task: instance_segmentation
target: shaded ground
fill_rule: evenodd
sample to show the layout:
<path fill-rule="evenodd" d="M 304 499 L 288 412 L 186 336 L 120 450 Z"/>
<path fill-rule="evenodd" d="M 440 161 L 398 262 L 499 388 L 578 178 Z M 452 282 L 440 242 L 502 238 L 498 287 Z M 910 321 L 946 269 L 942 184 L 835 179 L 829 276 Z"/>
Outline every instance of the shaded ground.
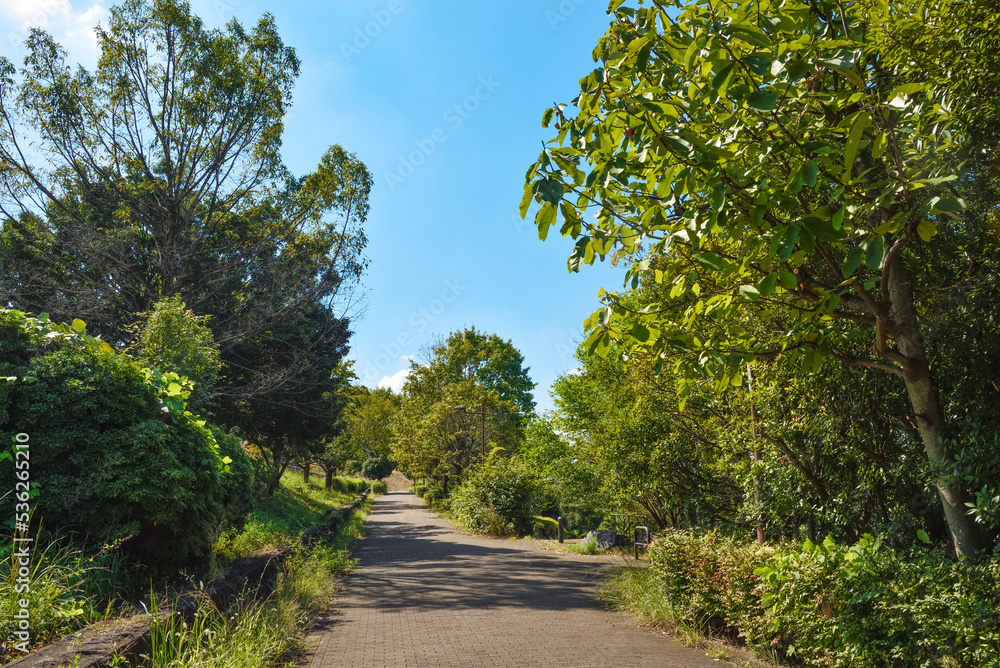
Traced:
<path fill-rule="evenodd" d="M 686 648 L 669 639 L 632 627 L 624 615 L 604 610 L 595 597 L 597 564 L 582 558 L 540 551 L 533 543 L 472 537 L 459 534 L 449 523 L 426 510 L 421 501 L 407 492 L 393 492 L 378 499 L 367 524 L 371 534 L 359 543 L 360 571 L 348 580 L 346 591 L 328 614 L 321 618 L 309 643 L 309 653 L 303 665 L 315 668 L 366 666 L 392 667 L 485 666 L 591 666 L 640 665 L 690 668 L 726 665 L 706 656 L 704 650 Z"/>

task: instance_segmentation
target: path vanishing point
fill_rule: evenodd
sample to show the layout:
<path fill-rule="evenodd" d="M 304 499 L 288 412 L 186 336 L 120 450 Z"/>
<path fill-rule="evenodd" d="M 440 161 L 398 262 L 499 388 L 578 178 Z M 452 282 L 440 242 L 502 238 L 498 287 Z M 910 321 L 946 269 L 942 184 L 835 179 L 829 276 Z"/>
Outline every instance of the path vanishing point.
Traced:
<path fill-rule="evenodd" d="M 302 665 L 311 668 L 405 668 L 535 666 L 550 668 L 635 665 L 700 668 L 730 665 L 707 656 L 704 650 L 683 647 L 668 637 L 635 627 L 624 614 L 605 610 L 596 597 L 599 564 L 591 557 L 545 552 L 530 541 L 512 541 L 466 536 L 426 509 L 422 501 L 408 492 L 393 492 L 377 498 L 367 523 L 370 534 L 358 543 L 359 571 L 345 580 L 345 588 L 328 612 L 321 617 L 307 643 L 307 655 Z"/>

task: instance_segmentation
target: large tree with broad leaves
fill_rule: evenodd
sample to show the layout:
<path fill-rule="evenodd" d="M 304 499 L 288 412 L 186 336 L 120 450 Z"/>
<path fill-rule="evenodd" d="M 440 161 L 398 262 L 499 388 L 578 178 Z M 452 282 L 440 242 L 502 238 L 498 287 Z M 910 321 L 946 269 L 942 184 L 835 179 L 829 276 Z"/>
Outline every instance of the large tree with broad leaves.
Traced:
<path fill-rule="evenodd" d="M 803 0 L 640 2 L 637 8 L 612 0 L 613 23 L 593 52 L 597 68 L 581 80 L 581 92 L 571 105 L 557 105 L 545 113 L 542 124 L 558 132 L 528 171 L 522 216 L 537 202 L 536 224 L 542 240 L 553 226 L 577 241 L 568 263 L 571 271 L 608 255 L 628 264 L 627 285 L 647 279 L 670 286 L 669 299 L 686 297 L 691 304 L 680 312 L 657 302 L 633 308 L 615 292 L 603 292 L 604 306 L 587 319 L 589 351 L 605 354 L 616 342 L 675 366 L 684 378 L 714 377 L 718 389 L 745 383 L 744 365 L 760 358 L 779 359 L 814 374 L 826 357 L 895 374 L 904 386 L 926 455 L 938 472 L 935 483 L 956 553 L 972 555 L 982 544 L 975 522 L 966 513 L 971 494 L 950 471 L 949 430 L 936 372 L 929 358 L 922 299 L 957 309 L 977 265 L 995 203 L 976 209 L 966 192 L 990 182 L 998 115 L 992 100 L 999 83 L 997 15 L 984 3 Z M 766 321 L 769 313 L 782 314 L 771 329 L 748 326 L 747 311 Z M 925 272 L 931 255 L 942 272 Z"/>

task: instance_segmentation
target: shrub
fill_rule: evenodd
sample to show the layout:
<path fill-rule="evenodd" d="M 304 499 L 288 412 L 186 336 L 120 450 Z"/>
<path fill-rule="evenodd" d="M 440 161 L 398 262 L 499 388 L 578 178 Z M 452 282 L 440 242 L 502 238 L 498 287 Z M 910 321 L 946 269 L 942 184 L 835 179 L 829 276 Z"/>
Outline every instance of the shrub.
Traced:
<path fill-rule="evenodd" d="M 658 537 L 649 548 L 650 566 L 656 575 L 665 605 L 678 620 L 701 629 L 741 636 L 753 648 L 806 666 L 928 668 L 942 666 L 969 668 L 1000 666 L 1000 561 L 994 560 L 976 564 L 952 561 L 939 551 L 928 548 L 902 553 L 883 548 L 879 541 L 867 535 L 851 548 L 827 540 L 820 544 L 785 545 L 773 550 L 719 536 L 677 531 Z"/>
<path fill-rule="evenodd" d="M 666 598 L 684 621 L 695 626 L 735 637 L 759 632 L 764 615 L 759 592 L 760 577 L 754 571 L 770 557 L 768 551 L 755 544 L 750 544 L 727 538 L 714 533 L 700 534 L 684 531 L 670 531 L 656 538 L 651 545 L 648 553 L 651 566 L 657 573 Z"/>
<path fill-rule="evenodd" d="M 451 507 L 459 524 L 471 532 L 504 537 L 532 534 L 536 515 L 545 502 L 542 483 L 528 465 L 515 458 L 507 459 L 492 454 L 482 465 L 471 472 L 464 482 L 451 496 Z"/>
<path fill-rule="evenodd" d="M 162 372 L 175 372 L 190 379 L 196 384 L 188 404 L 195 410 L 204 406 L 211 397 L 212 387 L 217 380 L 221 365 L 219 349 L 208 326 L 209 316 L 196 316 L 188 309 L 179 296 L 164 298 L 157 302 L 152 312 L 142 314 L 146 321 L 138 333 L 139 362 L 146 367 L 158 369 Z"/>
<path fill-rule="evenodd" d="M 372 493 L 382 495 L 387 494 L 387 484 L 383 481 L 374 481 L 371 486 Z"/>
<path fill-rule="evenodd" d="M 868 535 L 850 548 L 827 541 L 818 545 L 807 542 L 797 548 L 778 552 L 769 564 L 759 570 L 763 576 L 763 597 L 776 639 L 785 647 L 788 655 L 811 665 L 825 664 L 839 667 L 888 665 L 920 668 L 943 665 L 976 666 L 1000 666 L 1000 563 L 991 560 L 979 565 L 951 561 L 938 550 L 918 549 L 905 554 L 882 548 L 878 541 Z"/>
<path fill-rule="evenodd" d="M 558 521 L 552 518 L 543 516 L 535 516 L 534 520 L 533 535 L 537 538 L 556 538 L 558 531 Z"/>
<path fill-rule="evenodd" d="M 0 311 L 0 354 L 0 415 L 0 431 L 8 434 L 25 433 L 30 437 L 31 484 L 42 492 L 34 499 L 35 521 L 75 530 L 97 544 L 125 539 L 122 551 L 163 573 L 207 560 L 218 532 L 244 514 L 253 500 L 247 497 L 250 464 L 237 439 L 212 429 L 184 409 L 191 387 L 184 378 L 145 371 L 126 356 L 115 354 L 107 345 L 85 335 L 82 321 L 70 328 L 27 317 L 15 311 Z M 13 490 L 13 466 L 2 465 L 0 475 L 4 488 Z"/>

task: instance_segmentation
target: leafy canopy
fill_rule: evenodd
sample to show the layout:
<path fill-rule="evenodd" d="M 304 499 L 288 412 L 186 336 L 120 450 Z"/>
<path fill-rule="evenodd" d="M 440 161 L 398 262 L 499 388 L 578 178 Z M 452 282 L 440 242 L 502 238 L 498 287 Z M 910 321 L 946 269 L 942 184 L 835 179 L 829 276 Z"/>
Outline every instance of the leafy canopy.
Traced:
<path fill-rule="evenodd" d="M 844 321 L 874 324 L 889 312 L 888 274 L 900 254 L 933 241 L 941 228 L 951 226 L 965 204 L 951 189 L 963 167 L 952 92 L 904 58 L 895 32 L 911 25 L 890 15 L 913 11 L 906 21 L 944 22 L 940 12 L 907 4 L 814 2 L 664 3 L 633 9 L 614 1 L 615 21 L 593 52 L 599 67 L 582 80 L 574 111 L 562 104 L 545 112 L 543 126 L 556 121 L 558 133 L 530 169 L 521 211 L 526 214 L 533 199 L 540 205 L 535 218 L 542 240 L 553 225 L 577 241 L 568 265 L 572 271 L 609 255 L 630 262 L 626 281 L 634 287 L 644 278 L 670 285 L 670 298 L 692 295 L 688 308 L 673 318 L 656 302 L 631 311 L 614 291 L 603 295 L 606 305 L 587 320 L 590 352 L 606 353 L 616 340 L 668 357 L 682 356 L 689 369 L 709 372 L 721 386 L 741 383 L 741 363 L 756 355 L 783 354 L 816 371 L 825 355 L 871 365 L 871 334 L 837 326 Z M 748 331 L 738 314 L 747 307 L 766 311 L 789 308 L 799 316 L 786 330 Z M 879 331 L 874 345 L 889 366 L 903 365 Z"/>

